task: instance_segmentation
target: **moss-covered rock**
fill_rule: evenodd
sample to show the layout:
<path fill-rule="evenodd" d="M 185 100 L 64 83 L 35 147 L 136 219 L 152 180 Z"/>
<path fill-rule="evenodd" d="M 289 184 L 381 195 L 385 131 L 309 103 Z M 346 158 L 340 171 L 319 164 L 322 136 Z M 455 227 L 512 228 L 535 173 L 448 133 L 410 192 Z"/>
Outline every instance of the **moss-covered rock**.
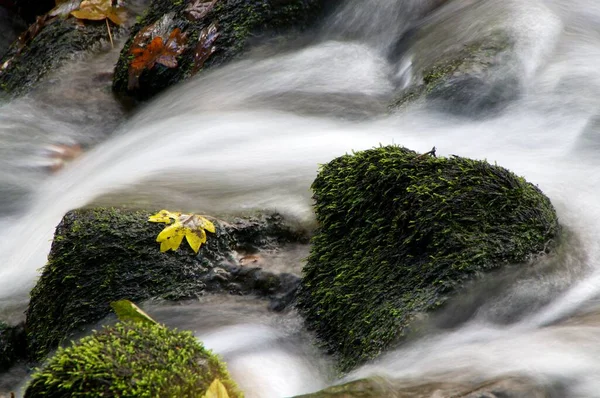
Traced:
<path fill-rule="evenodd" d="M 363 361 L 373 358 L 404 334 L 415 315 L 438 307 L 466 281 L 478 274 L 500 267 L 504 264 L 525 262 L 533 255 L 548 249 L 548 244 L 559 232 L 557 217 L 551 203 L 538 188 L 503 168 L 480 161 L 457 157 L 439 158 L 427 155 L 418 156 L 415 152 L 402 147 L 388 146 L 342 156 L 323 166 L 313 185 L 316 215 L 319 227 L 312 240 L 312 246 L 297 298 L 299 309 L 329 352 L 339 355 L 341 368 L 347 371 Z"/>
<path fill-rule="evenodd" d="M 1 321 L 0 322 L 0 372 L 7 371 L 16 361 L 25 357 L 25 350 L 26 346 L 25 341 L 25 335 L 23 325 L 11 326 Z"/>
<path fill-rule="evenodd" d="M 75 18 L 62 19 L 57 18 L 47 22 L 35 37 L 23 46 L 16 40 L 0 60 L 0 96 L 11 96 L 23 94 L 29 90 L 46 75 L 60 66 L 66 61 L 72 58 L 77 54 L 91 49 L 100 42 L 108 40 L 107 25 L 102 21 L 87 21 L 81 25 Z M 113 35 L 117 35 L 120 29 L 112 25 Z"/>
<path fill-rule="evenodd" d="M 510 65 L 514 62 L 513 50 L 514 42 L 507 34 L 501 32 L 495 32 L 485 37 L 467 43 L 460 47 L 443 54 L 422 70 L 422 79 L 418 84 L 403 91 L 393 103 L 392 109 L 397 109 L 418 101 L 425 102 L 429 105 L 458 115 L 475 116 L 483 116 L 500 110 L 520 95 L 520 82 L 518 76 L 518 69 Z"/>
<path fill-rule="evenodd" d="M 235 384 L 230 378 L 223 363 L 209 351 L 200 345 L 191 333 L 172 330 L 162 326 L 139 323 L 119 323 L 83 338 L 69 347 L 59 349 L 40 370 L 34 373 L 25 393 L 25 397 L 109 397 L 203 397 L 213 380 L 218 378 L 226 388 L 230 397 L 242 397 Z"/>
<path fill-rule="evenodd" d="M 123 49 L 115 71 L 113 86 L 114 92 L 130 95 L 139 99 L 147 99 L 168 87 L 191 76 L 199 68 L 208 68 L 223 64 L 238 55 L 248 47 L 250 39 L 296 29 L 301 30 L 314 23 L 323 11 L 325 6 L 329 7 L 340 0 L 218 0 L 206 15 L 198 19 L 192 18 L 186 10 L 194 2 L 190 0 L 153 0 L 149 8 L 139 23 L 132 28 L 130 37 Z M 135 37 L 142 29 L 157 23 L 167 27 L 153 28 L 153 31 L 163 29 L 167 34 L 177 28 L 187 35 L 184 52 L 177 58 L 177 68 L 169 68 L 158 63 L 150 69 L 144 70 L 139 77 L 137 87 L 131 87 L 128 71 L 133 57 L 131 47 Z M 208 29 L 211 24 L 216 24 L 219 36 L 214 43 L 215 51 L 202 65 L 195 62 L 196 47 L 203 30 Z"/>
<path fill-rule="evenodd" d="M 69 212 L 57 228 L 48 261 L 38 282 L 32 291 L 26 321 L 30 357 L 40 360 L 52 349 L 86 325 L 96 322 L 110 312 L 110 302 L 122 299 L 138 301 L 153 297 L 175 300 L 196 297 L 206 292 L 222 292 L 234 294 L 255 294 L 273 299 L 273 306 L 286 306 L 281 300 L 290 300 L 289 292 L 297 287 L 298 277 L 287 274 L 276 275 L 256 267 L 241 266 L 235 259 L 233 250 L 241 247 L 245 250 L 272 248 L 281 243 L 302 238 L 286 229 L 282 219 L 276 215 L 230 223 L 215 221 L 216 234 L 209 234 L 207 243 L 203 245 L 197 256 L 185 243 L 175 252 L 160 253 L 156 238 L 165 225 L 147 222 L 150 212 L 110 208 L 95 208 Z"/>

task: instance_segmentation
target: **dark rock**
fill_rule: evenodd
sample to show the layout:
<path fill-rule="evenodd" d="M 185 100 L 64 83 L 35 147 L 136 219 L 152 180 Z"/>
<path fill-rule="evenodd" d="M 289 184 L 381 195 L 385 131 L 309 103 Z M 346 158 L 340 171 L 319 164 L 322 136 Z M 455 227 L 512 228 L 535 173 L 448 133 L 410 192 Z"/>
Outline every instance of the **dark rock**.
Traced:
<path fill-rule="evenodd" d="M 204 16 L 198 19 L 190 18 L 186 10 L 193 2 L 189 1 L 153 0 L 147 12 L 139 23 L 132 28 L 130 37 L 123 49 L 115 71 L 113 88 L 115 92 L 132 96 L 138 99 L 147 99 L 168 87 L 191 76 L 199 69 L 210 68 L 220 65 L 234 58 L 248 48 L 251 40 L 255 42 L 263 38 L 292 30 L 301 30 L 315 23 L 323 12 L 325 3 L 330 7 L 339 0 L 328 1 L 316 0 L 218 0 L 210 11 Z M 174 29 L 178 28 L 187 35 L 185 49 L 177 59 L 177 67 L 169 68 L 158 63 L 151 68 L 143 71 L 139 77 L 137 84 L 132 84 L 128 73 L 133 55 L 131 49 L 135 37 L 142 29 L 153 26 L 152 31 L 158 31 L 157 25 L 167 25 L 161 28 L 166 39 Z M 212 24 L 216 24 L 219 35 L 214 44 L 215 52 L 207 58 L 206 62 L 195 63 L 196 46 L 203 30 L 209 28 Z"/>
<path fill-rule="evenodd" d="M 16 361 L 25 357 L 25 352 L 26 346 L 24 329 L 22 324 L 15 326 L 10 326 L 0 321 L 0 372 L 3 372 L 9 369 Z"/>
<path fill-rule="evenodd" d="M 160 253 L 155 238 L 165 225 L 147 222 L 150 212 L 108 208 L 69 211 L 57 228 L 48 263 L 32 293 L 26 321 L 30 356 L 39 359 L 82 327 L 97 321 L 110 312 L 109 302 L 121 299 L 137 301 L 155 297 L 176 300 L 196 297 L 206 292 L 238 294 L 252 294 L 273 299 L 273 306 L 280 308 L 286 301 L 285 296 L 295 286 L 288 275 L 277 275 L 257 268 L 238 266 L 235 255 L 241 244 L 245 250 L 270 250 L 299 236 L 287 230 L 281 217 L 277 215 L 241 220 L 231 223 L 215 221 L 216 233 L 210 235 L 197 256 L 184 242 L 176 252 Z"/>
<path fill-rule="evenodd" d="M 23 397 L 61 397 L 84 396 L 121 397 L 153 396 L 176 397 L 203 397 L 213 380 L 218 379 L 225 387 L 230 398 L 243 396 L 231 379 L 222 361 L 201 345 L 191 333 L 172 330 L 160 325 L 139 323 L 120 323 L 102 330 L 82 339 L 65 349 L 59 349 L 39 371 L 35 371 Z"/>
<path fill-rule="evenodd" d="M 443 110 L 456 115 L 480 117 L 485 116 L 498 112 L 520 95 L 521 87 L 517 68 L 513 67 L 514 59 L 513 51 L 514 43 L 510 37 L 501 32 L 496 32 L 486 37 L 465 44 L 460 48 L 443 54 L 432 62 L 431 66 L 424 68 L 421 83 L 404 90 L 391 108 L 399 108 L 417 101 L 424 101 L 428 106 Z"/>
<path fill-rule="evenodd" d="M 376 356 L 405 334 L 410 323 L 418 314 L 438 308 L 468 280 L 505 264 L 526 262 L 539 253 L 547 250 L 560 230 L 553 206 L 538 188 L 503 168 L 483 162 L 458 157 L 444 158 L 422 155 L 401 147 L 390 146 L 378 148 L 340 157 L 323 166 L 313 185 L 316 215 L 319 227 L 312 240 L 311 250 L 297 297 L 297 305 L 309 328 L 314 330 L 326 349 L 339 356 L 341 369 L 348 370 Z"/>

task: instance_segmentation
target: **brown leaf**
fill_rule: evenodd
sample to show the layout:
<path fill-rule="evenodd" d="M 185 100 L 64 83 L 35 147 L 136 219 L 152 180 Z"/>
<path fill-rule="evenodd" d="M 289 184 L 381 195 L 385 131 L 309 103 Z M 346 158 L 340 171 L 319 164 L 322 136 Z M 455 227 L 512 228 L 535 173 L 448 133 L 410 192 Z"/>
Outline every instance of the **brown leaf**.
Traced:
<path fill-rule="evenodd" d="M 124 23 L 124 21 L 121 15 L 121 9 L 112 6 L 112 0 L 83 0 L 80 5 L 78 10 L 71 11 L 71 15 L 78 19 L 93 20 L 103 20 L 109 18 L 114 24 L 120 25 Z"/>
<path fill-rule="evenodd" d="M 150 43 L 146 46 L 142 47 L 136 36 L 132 45 L 131 53 L 134 57 L 129 66 L 129 74 L 128 89 L 131 90 L 139 86 L 139 77 L 145 69 L 152 69 L 156 63 L 158 63 L 169 68 L 176 68 L 178 64 L 176 57 L 180 55 L 185 49 L 187 38 L 186 34 L 181 32 L 180 28 L 174 28 L 165 44 L 161 36 L 154 37 Z M 143 35 L 150 30 L 138 32 Z"/>
<path fill-rule="evenodd" d="M 195 74 L 204 64 L 211 55 L 216 51 L 216 47 L 213 45 L 220 35 L 218 31 L 218 26 L 216 22 L 213 22 L 209 27 L 205 28 L 201 31 L 195 51 L 194 60 L 194 67 L 191 74 Z"/>
<path fill-rule="evenodd" d="M 192 1 L 185 10 L 187 14 L 188 19 L 193 20 L 199 20 L 206 16 L 213 8 L 218 0 L 192 0 Z"/>

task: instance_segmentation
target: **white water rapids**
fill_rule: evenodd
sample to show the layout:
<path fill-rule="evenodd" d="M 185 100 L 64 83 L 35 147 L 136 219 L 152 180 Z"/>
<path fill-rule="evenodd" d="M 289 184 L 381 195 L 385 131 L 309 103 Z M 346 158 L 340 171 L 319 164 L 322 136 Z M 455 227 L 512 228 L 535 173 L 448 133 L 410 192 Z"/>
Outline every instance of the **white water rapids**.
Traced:
<path fill-rule="evenodd" d="M 310 41 L 284 48 L 259 48 L 237 62 L 183 84 L 160 96 L 115 130 L 121 115 L 117 106 L 102 108 L 72 100 L 74 77 L 89 74 L 90 60 L 79 61 L 62 72 L 44 93 L 17 100 L 0 108 L 0 228 L 0 315 L 21 307 L 48 254 L 54 228 L 68 210 L 94 203 L 133 204 L 156 208 L 176 208 L 215 214 L 240 214 L 257 209 L 277 210 L 310 226 L 313 220 L 309 188 L 319 165 L 349 151 L 396 143 L 424 153 L 436 145 L 439 155 L 459 155 L 496 162 L 535 183 L 550 197 L 573 241 L 554 260 L 551 271 L 510 283 L 495 297 L 482 299 L 468 319 L 438 333 L 411 339 L 405 346 L 358 370 L 351 378 L 375 374 L 407 379 L 484 378 L 515 374 L 529 376 L 543 383 L 565 383 L 569 397 L 596 397 L 600 388 L 600 321 L 548 326 L 583 309 L 600 311 L 600 156 L 600 4 L 593 0 L 450 0 L 431 14 L 428 8 L 443 2 L 412 0 L 350 0 Z M 523 95 L 498 114 L 485 119 L 460 118 L 415 106 L 389 116 L 386 109 L 398 87 L 419 77 L 411 67 L 413 59 L 427 59 L 437 47 L 411 46 L 394 55 L 397 39 L 407 30 L 429 28 L 429 42 L 439 46 L 456 45 L 495 29 L 504 29 L 514 35 Z M 198 335 L 211 347 L 225 355 L 235 376 L 250 397 L 281 397 L 312 391 L 329 384 L 327 365 L 304 337 L 298 338 L 298 319 L 278 320 L 266 315 L 259 322 L 244 303 L 227 307 L 227 323 L 214 316 L 208 323 L 163 317 L 166 322 L 199 330 Z M 56 140 L 85 142 L 94 148 L 61 172 L 48 177 L 30 164 L 41 146 Z M 235 356 L 242 335 L 246 344 L 264 348 Z M 108 68 L 115 56 L 109 54 L 93 63 Z"/>

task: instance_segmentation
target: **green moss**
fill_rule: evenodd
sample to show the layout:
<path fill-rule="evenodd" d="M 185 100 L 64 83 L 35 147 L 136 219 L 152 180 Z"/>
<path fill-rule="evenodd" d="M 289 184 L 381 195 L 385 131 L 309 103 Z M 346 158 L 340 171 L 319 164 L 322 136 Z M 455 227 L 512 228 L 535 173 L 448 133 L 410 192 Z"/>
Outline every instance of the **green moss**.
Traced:
<path fill-rule="evenodd" d="M 503 168 L 480 161 L 457 157 L 446 158 L 420 157 L 414 152 L 402 147 L 387 146 L 340 157 L 323 166 L 313 185 L 316 214 L 319 228 L 312 240 L 312 247 L 298 295 L 298 307 L 327 350 L 340 356 L 342 370 L 348 370 L 366 360 L 373 358 L 402 335 L 417 313 L 434 309 L 443 304 L 451 293 L 478 273 L 488 271 L 509 263 L 521 263 L 547 248 L 547 243 L 557 235 L 559 227 L 555 212 L 550 202 L 538 188 Z"/>
<path fill-rule="evenodd" d="M 80 340 L 67 348 L 60 348 L 47 362 L 43 367 L 34 373 L 25 393 L 25 397 L 117 397 L 200 397 L 204 394 L 213 380 L 217 378 L 224 384 L 231 398 L 243 396 L 229 376 L 223 363 L 215 356 L 200 345 L 191 333 L 173 330 L 157 325 L 123 322 L 104 329 Z"/>

